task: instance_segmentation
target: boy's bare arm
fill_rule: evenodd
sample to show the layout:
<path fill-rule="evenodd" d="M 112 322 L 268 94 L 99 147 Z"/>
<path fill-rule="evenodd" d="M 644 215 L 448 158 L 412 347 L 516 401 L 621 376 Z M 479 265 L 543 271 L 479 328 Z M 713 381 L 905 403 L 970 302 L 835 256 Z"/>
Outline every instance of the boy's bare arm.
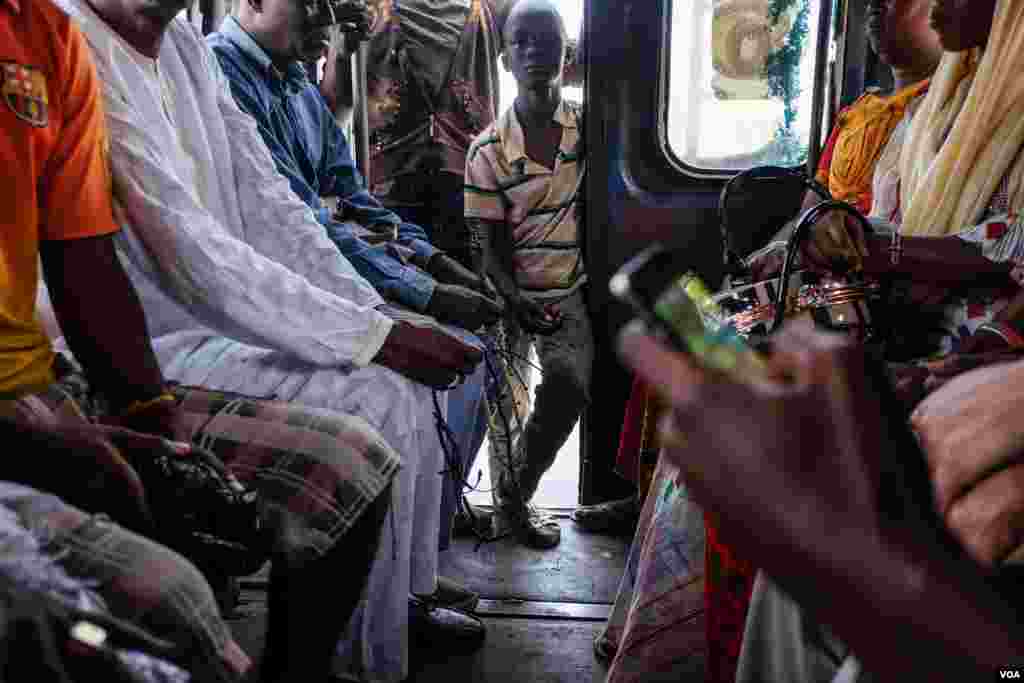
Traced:
<path fill-rule="evenodd" d="M 515 280 L 512 259 L 513 248 L 510 237 L 507 224 L 501 221 L 467 218 L 467 226 L 470 230 L 478 247 L 472 250 L 473 267 L 482 276 L 489 275 L 494 285 L 521 326 L 528 332 L 546 334 L 554 331 L 559 325 L 559 321 L 540 305 L 521 293 Z"/>

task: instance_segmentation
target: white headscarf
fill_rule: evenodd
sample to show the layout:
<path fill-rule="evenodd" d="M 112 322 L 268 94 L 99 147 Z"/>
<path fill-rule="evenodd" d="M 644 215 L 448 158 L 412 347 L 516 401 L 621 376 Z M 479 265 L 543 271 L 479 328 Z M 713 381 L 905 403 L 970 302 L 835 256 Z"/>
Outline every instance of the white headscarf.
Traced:
<path fill-rule="evenodd" d="M 902 221 L 901 232 L 908 235 L 941 236 L 952 234 L 978 222 L 1003 178 L 1009 174 L 1010 211 L 1019 212 L 1024 206 L 1024 168 L 1019 154 L 1024 142 L 1024 0 L 997 0 L 992 30 L 985 48 L 945 54 L 931 82 L 930 90 L 912 121 L 900 159 Z"/>

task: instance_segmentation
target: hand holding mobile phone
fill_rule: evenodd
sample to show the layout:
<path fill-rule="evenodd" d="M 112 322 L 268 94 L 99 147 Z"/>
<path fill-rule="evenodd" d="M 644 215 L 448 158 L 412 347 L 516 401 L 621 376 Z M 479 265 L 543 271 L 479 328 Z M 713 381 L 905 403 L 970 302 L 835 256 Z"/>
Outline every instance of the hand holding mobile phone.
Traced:
<path fill-rule="evenodd" d="M 613 295 L 630 305 L 652 332 L 676 350 L 692 357 L 705 367 L 725 372 L 742 379 L 766 375 L 765 365 L 761 356 L 751 349 L 715 302 L 710 291 L 693 271 L 680 272 L 675 257 L 658 244 L 646 249 L 628 262 L 613 276 L 609 285 Z"/>

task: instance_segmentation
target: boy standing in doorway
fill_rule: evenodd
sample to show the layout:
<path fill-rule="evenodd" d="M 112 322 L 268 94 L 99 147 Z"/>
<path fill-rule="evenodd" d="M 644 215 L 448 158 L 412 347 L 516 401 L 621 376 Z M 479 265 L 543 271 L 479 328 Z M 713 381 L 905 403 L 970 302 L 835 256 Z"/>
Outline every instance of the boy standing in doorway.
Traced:
<path fill-rule="evenodd" d="M 579 418 L 588 399 L 593 351 L 593 338 L 582 289 L 586 282 L 576 206 L 582 183 L 579 149 L 581 109 L 562 98 L 562 77 L 568 45 L 564 21 L 550 0 L 520 0 L 511 6 L 504 26 L 502 64 L 516 78 L 518 94 L 512 107 L 478 136 L 466 155 L 465 215 L 469 229 L 480 237 L 483 247 L 478 268 L 489 274 L 508 307 L 506 368 L 513 386 L 529 376 L 528 353 L 535 348 L 543 371 L 534 407 L 521 429 L 512 449 L 491 449 L 495 535 L 514 534 L 527 546 L 550 549 L 560 542 L 560 529 L 555 521 L 538 514 L 529 502 Z M 492 428 L 503 432 L 501 422 L 516 422 L 515 391 L 504 391 Z"/>

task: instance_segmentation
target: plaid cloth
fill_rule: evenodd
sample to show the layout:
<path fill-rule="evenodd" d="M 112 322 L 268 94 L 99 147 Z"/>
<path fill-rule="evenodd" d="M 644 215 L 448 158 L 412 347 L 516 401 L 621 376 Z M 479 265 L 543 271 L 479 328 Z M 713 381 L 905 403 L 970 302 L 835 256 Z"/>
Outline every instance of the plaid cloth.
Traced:
<path fill-rule="evenodd" d="M 208 391 L 197 387 L 177 386 L 173 388 L 187 433 L 180 437 L 215 453 L 243 485 L 259 490 L 265 500 L 285 518 L 280 546 L 293 562 L 323 555 L 346 533 L 365 510 L 386 488 L 402 465 L 399 457 L 367 422 L 357 417 L 275 401 L 262 400 L 233 393 Z M 0 402 L 0 415 L 33 424 L 66 424 L 101 418 L 106 412 L 105 404 L 91 393 L 87 383 L 79 372 L 58 367 L 58 382 L 45 391 Z"/>

